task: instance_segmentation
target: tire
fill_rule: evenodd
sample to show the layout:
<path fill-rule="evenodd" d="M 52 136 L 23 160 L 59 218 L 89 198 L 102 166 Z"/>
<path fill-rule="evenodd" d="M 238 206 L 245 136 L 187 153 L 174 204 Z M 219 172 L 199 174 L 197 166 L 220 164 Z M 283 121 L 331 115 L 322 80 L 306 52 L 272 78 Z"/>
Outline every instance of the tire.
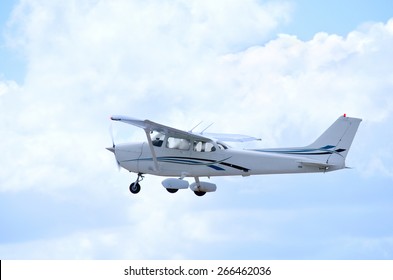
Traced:
<path fill-rule="evenodd" d="M 167 188 L 166 190 L 170 193 L 175 193 L 180 189 L 177 189 Z"/>
<path fill-rule="evenodd" d="M 140 184 L 138 182 L 135 186 L 135 183 L 132 183 L 129 188 L 129 189 L 132 194 L 136 194 L 140 192 L 141 188 Z"/>
<path fill-rule="evenodd" d="M 194 193 L 198 196 L 203 196 L 207 193 L 206 192 L 198 191 L 194 191 Z"/>

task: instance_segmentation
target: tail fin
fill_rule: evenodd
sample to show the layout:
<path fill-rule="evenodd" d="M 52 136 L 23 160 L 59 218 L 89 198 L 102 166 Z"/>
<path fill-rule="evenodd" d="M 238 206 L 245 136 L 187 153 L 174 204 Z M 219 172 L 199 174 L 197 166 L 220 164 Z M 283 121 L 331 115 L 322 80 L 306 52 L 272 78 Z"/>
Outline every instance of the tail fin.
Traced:
<path fill-rule="evenodd" d="M 307 157 L 329 164 L 345 167 L 345 160 L 358 128 L 362 120 L 358 118 L 350 118 L 345 115 L 338 118 L 317 140 L 310 145 L 304 148 L 314 152 L 307 153 Z"/>

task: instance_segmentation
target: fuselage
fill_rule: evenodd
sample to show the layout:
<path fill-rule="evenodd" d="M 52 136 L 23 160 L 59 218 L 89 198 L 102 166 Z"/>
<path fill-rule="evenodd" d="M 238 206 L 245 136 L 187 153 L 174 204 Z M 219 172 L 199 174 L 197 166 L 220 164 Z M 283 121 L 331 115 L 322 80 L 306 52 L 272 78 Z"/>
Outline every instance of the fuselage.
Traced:
<path fill-rule="evenodd" d="M 243 150 L 231 148 L 222 143 L 211 142 L 200 144 L 199 147 L 195 144 L 178 148 L 171 147 L 167 145 L 154 146 L 158 168 L 156 168 L 151 150 L 147 142 L 136 143 L 116 145 L 114 152 L 117 160 L 122 167 L 132 172 L 138 173 L 172 177 L 197 177 L 226 176 L 239 175 L 244 176 L 264 174 L 303 173 L 332 171 L 343 168 L 343 166 L 339 166 L 327 169 L 319 166 L 308 165 L 302 164 L 307 157 L 303 156 L 293 155 L 275 152 L 271 150 Z"/>

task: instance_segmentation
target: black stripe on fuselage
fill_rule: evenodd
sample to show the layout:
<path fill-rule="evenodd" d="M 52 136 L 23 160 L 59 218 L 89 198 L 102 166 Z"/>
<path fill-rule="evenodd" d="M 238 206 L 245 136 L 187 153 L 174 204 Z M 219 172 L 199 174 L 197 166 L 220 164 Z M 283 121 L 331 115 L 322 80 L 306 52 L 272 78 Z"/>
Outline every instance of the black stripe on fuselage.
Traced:
<path fill-rule="evenodd" d="M 214 160 L 201 158 L 189 157 L 172 157 L 170 156 L 166 157 L 158 157 L 158 161 L 162 161 L 175 160 L 173 161 L 179 160 L 179 161 L 174 163 L 183 164 L 180 160 L 187 161 L 193 161 L 195 160 L 209 162 L 207 163 L 202 163 L 199 165 L 205 165 L 209 166 L 213 164 L 222 165 L 243 171 L 244 172 L 249 172 L 250 169 L 241 166 L 226 162 L 223 162 L 228 159 L 230 158 L 228 158 L 221 161 L 219 160 Z M 141 160 L 153 160 L 151 159 L 138 159 Z M 187 164 L 193 165 L 193 163 L 189 163 Z M 194 165 L 198 165 L 195 162 Z"/>

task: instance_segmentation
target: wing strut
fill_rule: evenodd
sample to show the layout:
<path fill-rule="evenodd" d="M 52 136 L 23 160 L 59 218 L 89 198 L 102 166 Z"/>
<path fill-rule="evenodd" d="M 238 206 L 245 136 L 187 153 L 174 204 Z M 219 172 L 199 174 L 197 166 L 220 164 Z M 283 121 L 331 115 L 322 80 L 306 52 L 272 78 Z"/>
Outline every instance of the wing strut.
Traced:
<path fill-rule="evenodd" d="M 154 170 L 157 171 L 159 170 L 158 162 L 157 158 L 152 142 L 151 137 L 150 135 L 151 131 L 147 129 L 144 129 L 144 130 L 146 134 L 149 146 L 152 156 L 154 164 Z"/>

